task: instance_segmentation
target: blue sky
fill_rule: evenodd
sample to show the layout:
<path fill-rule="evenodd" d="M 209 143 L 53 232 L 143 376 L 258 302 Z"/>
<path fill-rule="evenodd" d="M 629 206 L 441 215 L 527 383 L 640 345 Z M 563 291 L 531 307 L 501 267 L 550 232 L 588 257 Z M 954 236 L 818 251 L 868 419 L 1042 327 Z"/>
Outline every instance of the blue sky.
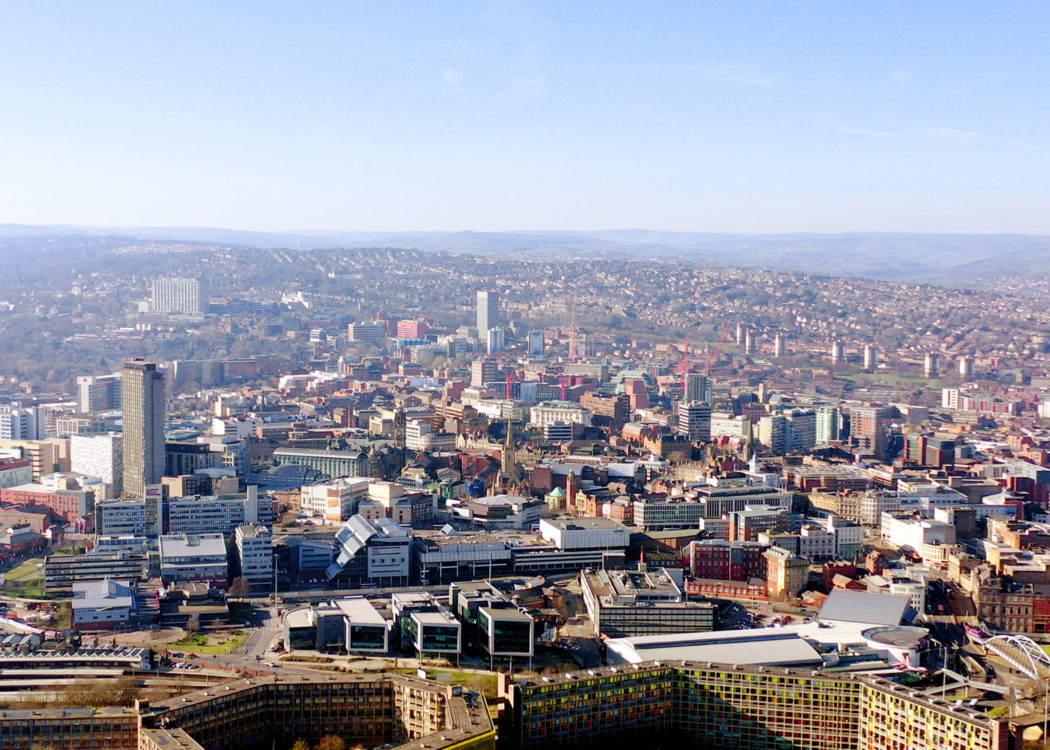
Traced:
<path fill-rule="evenodd" d="M 542 2 L 116 3 L 9 2 L 0 4 L 0 222 L 144 226 L 214 226 L 258 230 L 472 230 L 641 228 L 716 232 L 857 231 L 1050 233 L 1050 3 L 806 0 L 802 2 Z"/>

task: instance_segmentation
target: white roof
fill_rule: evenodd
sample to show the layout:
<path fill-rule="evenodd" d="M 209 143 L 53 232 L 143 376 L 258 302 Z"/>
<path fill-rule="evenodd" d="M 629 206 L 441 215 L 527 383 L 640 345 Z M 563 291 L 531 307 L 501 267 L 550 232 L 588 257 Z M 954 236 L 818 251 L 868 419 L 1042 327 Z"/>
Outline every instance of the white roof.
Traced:
<path fill-rule="evenodd" d="M 829 595 L 820 610 L 818 619 L 825 622 L 862 623 L 870 625 L 899 625 L 903 621 L 910 603 L 908 597 L 835 589 Z"/>
<path fill-rule="evenodd" d="M 159 542 L 161 557 L 218 556 L 226 557 L 225 537 L 221 534 L 184 535 L 167 535 L 161 536 Z"/>
<path fill-rule="evenodd" d="M 753 630 L 670 634 L 665 635 L 610 639 L 607 643 L 608 650 L 618 655 L 624 662 L 631 663 L 659 660 L 682 660 L 747 665 L 819 665 L 823 663 L 820 653 L 798 633 L 769 628 Z"/>
<path fill-rule="evenodd" d="M 334 601 L 333 604 L 349 619 L 352 624 L 371 625 L 387 625 L 387 622 L 375 608 L 370 601 L 363 597 L 349 597 L 344 599 Z"/>

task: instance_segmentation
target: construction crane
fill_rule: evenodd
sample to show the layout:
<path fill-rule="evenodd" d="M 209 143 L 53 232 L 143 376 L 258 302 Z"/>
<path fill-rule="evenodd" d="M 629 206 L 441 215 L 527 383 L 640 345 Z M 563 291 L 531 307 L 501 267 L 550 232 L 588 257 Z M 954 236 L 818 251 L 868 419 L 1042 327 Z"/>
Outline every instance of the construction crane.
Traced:
<path fill-rule="evenodd" d="M 708 359 L 706 369 L 709 376 L 712 369 L 716 362 L 717 362 L 725 343 L 731 329 L 730 322 L 725 322 L 722 333 L 718 343 L 711 355 Z"/>

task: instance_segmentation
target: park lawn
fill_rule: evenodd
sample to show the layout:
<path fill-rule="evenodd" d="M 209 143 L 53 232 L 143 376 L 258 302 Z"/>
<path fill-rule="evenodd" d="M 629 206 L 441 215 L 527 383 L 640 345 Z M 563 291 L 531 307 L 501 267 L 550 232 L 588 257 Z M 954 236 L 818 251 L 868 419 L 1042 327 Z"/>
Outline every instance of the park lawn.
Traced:
<path fill-rule="evenodd" d="M 182 650 L 193 653 L 216 655 L 224 655 L 230 653 L 244 643 L 247 633 L 238 633 L 228 640 L 221 643 L 212 644 L 208 643 L 203 644 L 200 642 L 208 636 L 200 636 L 190 635 L 177 642 L 173 643 L 169 648 L 173 650 Z"/>
<path fill-rule="evenodd" d="M 6 580 L 14 582 L 21 582 L 36 578 L 43 578 L 44 573 L 43 568 L 44 558 L 33 558 L 20 564 L 6 573 Z"/>

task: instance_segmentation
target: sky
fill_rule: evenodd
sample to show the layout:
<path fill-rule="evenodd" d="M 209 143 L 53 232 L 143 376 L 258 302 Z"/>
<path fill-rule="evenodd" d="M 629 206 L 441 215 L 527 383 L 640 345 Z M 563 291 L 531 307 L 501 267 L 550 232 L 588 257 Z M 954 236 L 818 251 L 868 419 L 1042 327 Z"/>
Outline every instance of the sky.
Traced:
<path fill-rule="evenodd" d="M 737 233 L 877 231 L 1050 234 L 1050 2 L 820 0 L 641 2 L 633 1 L 471 2 L 61 2 L 0 0 L 0 223 L 220 227 L 261 231 L 453 231 L 645 229 Z"/>

